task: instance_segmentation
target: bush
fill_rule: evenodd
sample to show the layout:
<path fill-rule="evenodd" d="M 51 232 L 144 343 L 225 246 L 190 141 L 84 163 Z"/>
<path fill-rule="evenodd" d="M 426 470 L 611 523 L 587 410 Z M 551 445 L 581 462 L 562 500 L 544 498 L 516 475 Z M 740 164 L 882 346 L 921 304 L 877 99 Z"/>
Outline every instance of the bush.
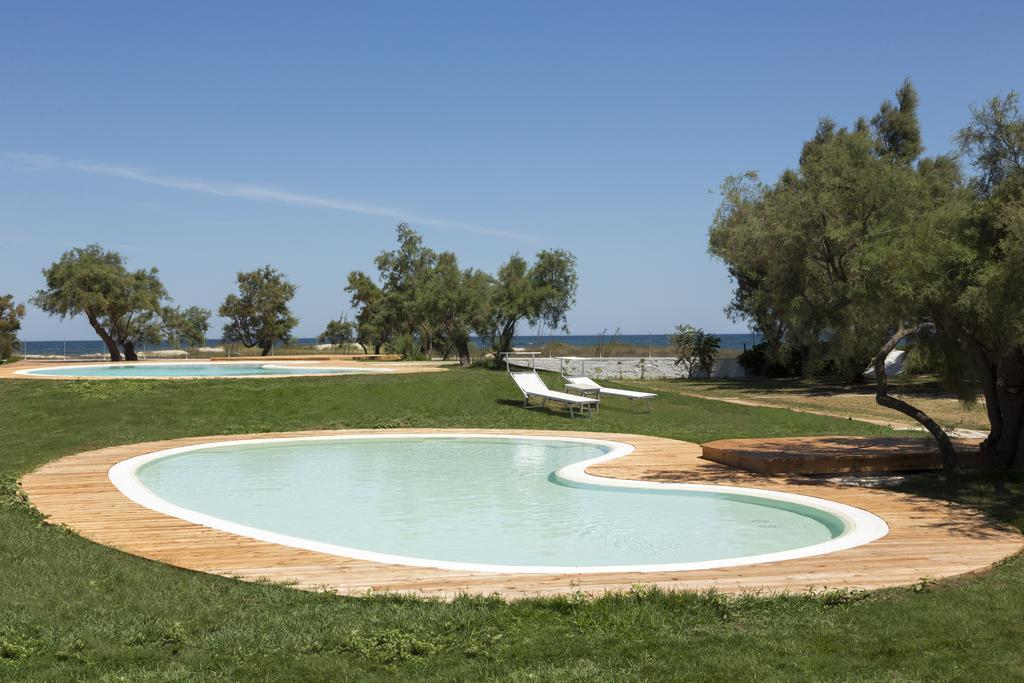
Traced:
<path fill-rule="evenodd" d="M 397 337 L 388 343 L 388 352 L 401 355 L 403 360 L 426 360 L 427 356 L 420 350 L 420 345 L 412 335 L 406 334 Z"/>
<path fill-rule="evenodd" d="M 777 359 L 772 359 L 767 342 L 762 342 L 744 351 L 738 358 L 739 364 L 752 376 L 775 378 L 800 376 L 802 372 L 802 361 L 799 352 L 794 348 L 784 345 Z"/>
<path fill-rule="evenodd" d="M 676 365 L 682 365 L 685 369 L 688 377 L 693 377 L 698 369 L 707 377 L 711 377 L 714 364 L 717 358 L 721 342 L 719 338 L 691 325 L 678 325 L 673 334 L 671 340 L 676 352 Z"/>

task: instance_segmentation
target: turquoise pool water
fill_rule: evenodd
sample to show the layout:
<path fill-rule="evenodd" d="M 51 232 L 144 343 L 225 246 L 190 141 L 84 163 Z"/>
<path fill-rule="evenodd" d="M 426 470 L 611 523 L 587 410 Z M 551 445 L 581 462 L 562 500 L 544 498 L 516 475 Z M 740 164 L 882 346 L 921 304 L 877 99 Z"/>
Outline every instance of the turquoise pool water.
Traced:
<path fill-rule="evenodd" d="M 275 364 L 269 361 L 256 363 L 230 362 L 180 363 L 128 363 L 97 365 L 85 364 L 31 370 L 25 374 L 35 375 L 107 378 L 217 377 L 262 376 L 280 376 L 322 374 L 349 374 L 371 371 L 358 368 L 337 368 L 319 367 L 315 365 L 295 365 Z"/>
<path fill-rule="evenodd" d="M 137 482 L 168 504 L 236 525 L 351 550 L 436 562 L 512 567 L 596 567 L 692 563 L 777 553 L 828 542 L 842 535 L 848 526 L 839 516 L 818 508 L 743 494 L 684 490 L 654 490 L 564 482 L 553 474 L 564 466 L 608 454 L 610 446 L 576 441 L 488 437 L 404 438 L 339 438 L 216 446 L 166 455 L 141 464 L 134 472 Z"/>

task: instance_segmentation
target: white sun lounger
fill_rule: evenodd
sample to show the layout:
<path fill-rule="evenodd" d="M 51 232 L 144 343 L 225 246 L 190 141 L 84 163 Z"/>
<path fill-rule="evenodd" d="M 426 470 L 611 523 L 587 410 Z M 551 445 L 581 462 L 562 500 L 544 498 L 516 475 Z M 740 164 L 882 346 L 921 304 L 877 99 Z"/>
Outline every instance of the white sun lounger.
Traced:
<path fill-rule="evenodd" d="M 564 404 L 568 409 L 571 417 L 574 417 L 574 408 L 578 408 L 581 413 L 585 411 L 592 417 L 594 408 L 599 406 L 599 399 L 580 396 L 568 393 L 550 390 L 536 372 L 511 372 L 509 373 L 524 396 L 524 407 L 530 408 L 529 400 L 535 397 L 541 399 L 541 405 L 532 407 L 541 407 L 548 401 Z"/>
<path fill-rule="evenodd" d="M 643 401 L 647 409 L 647 413 L 651 411 L 649 400 L 658 396 L 654 393 L 637 391 L 605 387 L 600 385 L 588 377 L 582 376 L 569 376 L 563 375 L 563 377 L 568 383 L 566 386 L 569 391 L 575 391 L 583 393 L 597 392 L 600 397 L 606 395 L 623 397 L 628 399 L 632 402 L 637 401 Z"/>

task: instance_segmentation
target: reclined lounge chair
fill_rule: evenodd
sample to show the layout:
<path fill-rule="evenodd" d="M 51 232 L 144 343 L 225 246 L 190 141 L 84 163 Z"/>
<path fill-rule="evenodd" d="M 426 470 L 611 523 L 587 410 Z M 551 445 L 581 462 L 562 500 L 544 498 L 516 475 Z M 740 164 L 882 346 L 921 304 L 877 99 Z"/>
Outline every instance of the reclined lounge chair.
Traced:
<path fill-rule="evenodd" d="M 632 402 L 637 401 L 643 401 L 648 412 L 651 412 L 649 400 L 658 396 L 654 393 L 604 387 L 587 377 L 583 376 L 563 376 L 567 383 L 566 390 L 581 395 L 597 394 L 599 396 L 619 396 L 628 399 Z"/>
<path fill-rule="evenodd" d="M 509 373 L 524 396 L 524 407 L 530 408 L 529 402 L 531 398 L 541 398 L 541 403 L 539 407 L 543 406 L 549 401 L 560 403 L 566 406 L 570 413 L 570 417 L 574 417 L 574 408 L 578 408 L 581 414 L 585 411 L 592 418 L 594 408 L 599 407 L 599 398 L 593 398 L 562 392 L 550 390 L 544 383 L 540 376 L 534 371 L 528 372 L 513 372 Z"/>

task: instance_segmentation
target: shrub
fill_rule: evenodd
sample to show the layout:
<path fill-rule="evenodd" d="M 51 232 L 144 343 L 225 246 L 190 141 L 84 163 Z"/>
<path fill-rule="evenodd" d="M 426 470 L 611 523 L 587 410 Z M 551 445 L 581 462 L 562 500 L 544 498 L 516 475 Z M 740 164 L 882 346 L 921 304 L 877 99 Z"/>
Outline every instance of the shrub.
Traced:
<path fill-rule="evenodd" d="M 773 378 L 800 376 L 802 371 L 802 361 L 798 351 L 788 346 L 783 347 L 778 358 L 773 358 L 765 341 L 746 350 L 738 356 L 738 362 L 750 375 Z"/>
<path fill-rule="evenodd" d="M 714 363 L 717 357 L 721 342 L 719 338 L 691 325 L 678 325 L 672 337 L 672 343 L 675 348 L 677 357 L 676 364 L 684 367 L 691 378 L 698 369 L 709 378 L 712 374 Z"/>

